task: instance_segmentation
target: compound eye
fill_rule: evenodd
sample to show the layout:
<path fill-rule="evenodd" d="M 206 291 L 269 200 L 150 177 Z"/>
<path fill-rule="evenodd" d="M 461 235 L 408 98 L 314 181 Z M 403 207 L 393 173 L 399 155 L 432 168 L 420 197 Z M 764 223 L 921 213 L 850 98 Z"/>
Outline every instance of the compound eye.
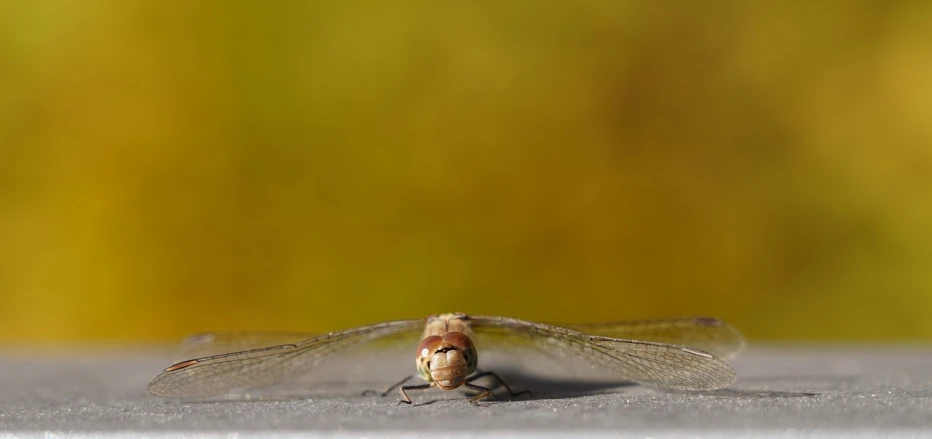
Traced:
<path fill-rule="evenodd" d="M 418 345 L 416 356 L 416 359 L 424 358 L 428 358 L 434 354 L 440 347 L 443 342 L 443 338 L 436 335 L 425 337 Z"/>
<path fill-rule="evenodd" d="M 443 335 L 443 341 L 456 348 L 462 351 L 468 350 L 472 348 L 473 344 L 470 338 L 466 334 L 459 332 L 449 332 Z"/>

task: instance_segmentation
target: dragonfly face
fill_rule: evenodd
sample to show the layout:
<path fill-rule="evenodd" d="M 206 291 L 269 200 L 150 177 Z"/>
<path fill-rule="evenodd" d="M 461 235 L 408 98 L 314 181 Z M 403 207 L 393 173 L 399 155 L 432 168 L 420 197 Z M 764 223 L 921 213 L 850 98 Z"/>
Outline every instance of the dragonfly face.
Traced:
<path fill-rule="evenodd" d="M 477 351 L 471 339 L 465 334 L 461 332 L 448 332 L 441 336 L 432 335 L 423 339 L 419 345 L 416 354 L 416 364 L 419 375 L 427 381 L 433 383 L 442 390 L 449 390 L 457 388 L 464 384 L 468 375 L 472 374 L 476 369 L 478 361 Z"/>

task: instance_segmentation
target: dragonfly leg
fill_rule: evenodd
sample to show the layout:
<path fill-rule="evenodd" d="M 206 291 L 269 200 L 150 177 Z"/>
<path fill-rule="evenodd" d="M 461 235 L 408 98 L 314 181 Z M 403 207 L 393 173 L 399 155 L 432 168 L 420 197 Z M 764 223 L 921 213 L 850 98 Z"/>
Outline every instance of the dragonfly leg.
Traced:
<path fill-rule="evenodd" d="M 491 395 L 491 390 L 487 388 L 466 382 L 465 385 L 467 388 L 481 392 L 481 393 L 477 395 L 470 399 L 470 403 L 475 404 L 473 405 L 479 406 L 478 401 L 483 399 Z"/>
<path fill-rule="evenodd" d="M 482 372 L 474 376 L 467 379 L 467 384 L 478 379 L 486 376 L 490 376 L 494 378 L 509 392 L 512 397 L 516 397 L 525 394 L 533 396 L 530 390 L 525 390 L 517 393 L 513 391 L 508 385 L 499 375 L 494 372 L 486 371 L 487 372 Z"/>
<path fill-rule="evenodd" d="M 404 387 L 399 388 L 403 398 L 399 403 L 412 404 L 412 401 L 405 391 L 410 390 L 425 390 L 430 388 L 434 386 L 434 383 L 427 383 L 429 384 L 417 385 L 402 386 Z"/>
<path fill-rule="evenodd" d="M 389 386 L 382 391 L 378 391 L 370 389 L 363 390 L 362 396 L 376 395 L 384 397 L 394 389 L 400 386 L 414 377 L 410 375 L 396 383 Z"/>

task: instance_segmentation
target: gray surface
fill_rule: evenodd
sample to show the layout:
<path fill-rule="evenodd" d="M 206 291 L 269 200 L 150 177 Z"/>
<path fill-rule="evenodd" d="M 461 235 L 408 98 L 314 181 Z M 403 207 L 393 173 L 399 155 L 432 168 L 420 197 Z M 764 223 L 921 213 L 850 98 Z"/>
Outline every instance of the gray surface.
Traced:
<path fill-rule="evenodd" d="M 411 395 L 419 406 L 398 406 L 396 392 L 386 397 L 359 396 L 359 389 L 382 386 L 398 376 L 391 361 L 361 361 L 359 357 L 338 358 L 327 374 L 331 381 L 316 384 L 312 397 L 241 401 L 184 401 L 163 399 L 147 394 L 146 382 L 169 362 L 163 353 L 98 351 L 87 357 L 64 354 L 36 356 L 10 352 L 0 355 L 0 433 L 41 434 L 47 431 L 80 434 L 151 435 L 185 433 L 257 435 L 282 434 L 311 436 L 334 433 L 350 437 L 362 435 L 465 435 L 562 436 L 584 432 L 591 435 L 676 436 L 683 434 L 705 436 L 921 436 L 932 435 L 932 348 L 753 347 L 732 363 L 741 378 L 732 388 L 710 392 L 670 392 L 609 381 L 579 381 L 569 378 L 553 378 L 536 371 L 521 373 L 507 366 L 507 358 L 496 359 L 512 387 L 534 390 L 533 398 L 497 398 L 481 407 L 469 406 L 463 392 L 432 390 Z M 350 378 L 338 380 L 339 371 L 346 371 Z M 404 354 L 405 365 L 412 356 Z"/>

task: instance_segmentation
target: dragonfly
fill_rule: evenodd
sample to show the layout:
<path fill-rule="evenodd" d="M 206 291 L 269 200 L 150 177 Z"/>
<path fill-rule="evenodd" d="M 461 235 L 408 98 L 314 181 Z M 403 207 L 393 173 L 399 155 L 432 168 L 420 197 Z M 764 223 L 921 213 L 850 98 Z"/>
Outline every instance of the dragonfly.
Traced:
<path fill-rule="evenodd" d="M 399 336 L 422 334 L 415 353 L 416 374 L 427 384 L 400 386 L 414 376 L 405 379 L 386 390 L 383 396 L 399 385 L 403 403 L 412 404 L 408 391 L 435 388 L 451 390 L 463 387 L 480 392 L 469 401 L 475 403 L 490 396 L 492 390 L 472 383 L 483 376 L 495 377 L 513 396 L 528 392 L 514 393 L 495 372 L 478 372 L 478 349 L 473 340 L 505 341 L 507 345 L 529 345 L 551 355 L 579 360 L 610 375 L 639 384 L 673 390 L 712 390 L 727 387 L 737 380 L 736 372 L 724 361 L 739 353 L 745 341 L 736 327 L 717 319 L 704 317 L 566 325 L 545 324 L 506 317 L 474 316 L 458 312 L 430 316 L 426 318 L 382 322 L 309 337 L 299 341 L 205 356 L 173 363 L 153 378 L 147 387 L 152 394 L 165 397 L 192 398 L 218 396 L 242 390 L 276 384 L 291 377 L 310 372 L 323 360 L 351 347 Z M 193 336 L 193 343 L 216 344 L 215 348 L 242 343 L 262 344 L 263 334 L 235 334 L 228 336 L 210 333 Z"/>

